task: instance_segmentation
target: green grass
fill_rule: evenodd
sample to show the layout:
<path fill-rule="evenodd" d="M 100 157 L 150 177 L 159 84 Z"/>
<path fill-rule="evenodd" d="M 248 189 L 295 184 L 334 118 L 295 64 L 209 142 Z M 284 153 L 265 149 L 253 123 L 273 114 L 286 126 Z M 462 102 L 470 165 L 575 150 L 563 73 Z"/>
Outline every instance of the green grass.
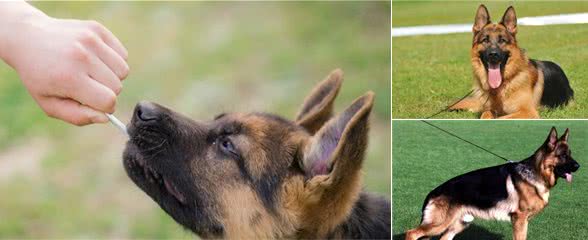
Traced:
<path fill-rule="evenodd" d="M 480 168 L 502 164 L 502 160 L 442 132 L 420 121 L 397 120 L 392 122 L 393 128 L 393 231 L 395 238 L 400 238 L 403 232 L 418 225 L 420 221 L 422 204 L 426 195 L 434 188 L 452 177 Z M 510 159 L 519 160 L 529 156 L 543 143 L 552 125 L 556 127 L 561 135 L 566 128 L 571 128 L 569 141 L 574 157 L 581 165 L 585 165 L 588 154 L 588 129 L 585 121 L 546 121 L 430 121 L 434 124 Z M 549 205 L 538 215 L 531 220 L 529 226 L 529 239 L 586 239 L 588 235 L 585 223 L 588 216 L 588 206 L 584 203 L 588 195 L 588 175 L 584 168 L 574 174 L 574 181 L 570 184 L 560 179 L 557 186 L 551 190 Z M 476 219 L 471 227 L 455 239 L 511 239 L 511 223 Z"/>
<path fill-rule="evenodd" d="M 447 34 L 448 35 L 397 37 L 392 40 L 393 73 L 392 93 L 393 108 L 392 112 L 393 118 L 425 118 L 453 103 L 470 91 L 473 84 L 472 68 L 470 63 L 471 33 Z M 588 61 L 588 46 L 584 43 L 588 36 L 588 29 L 585 24 L 577 25 L 519 26 L 518 42 L 531 58 L 556 62 L 563 68 L 575 92 L 575 100 L 572 104 L 560 109 L 543 109 L 539 112 L 542 118 L 586 118 L 588 114 L 588 85 L 585 80 L 588 70 L 584 63 Z M 393 14 L 394 26 L 436 24 L 463 23 L 471 22 L 476 9 L 476 3 L 442 3 L 447 5 L 440 8 L 440 3 L 423 2 L 415 3 L 402 2 L 393 4 Z M 588 3 L 582 2 L 564 3 L 518 3 L 517 10 L 519 17 L 547 14 L 588 11 Z M 445 112 L 435 118 L 477 118 L 479 114 L 467 112 Z M 492 2 L 489 7 L 492 16 L 493 11 L 502 13 L 508 4 Z M 410 9 L 411 15 L 403 9 Z M 428 17 L 417 17 L 421 14 Z M 434 9 L 445 9 L 439 11 Z"/>
<path fill-rule="evenodd" d="M 215 114 L 225 111 L 268 111 L 292 118 L 303 99 L 313 86 L 336 67 L 345 70 L 345 80 L 335 107 L 339 111 L 370 89 L 376 92 L 376 101 L 372 119 L 371 142 L 364 168 L 366 190 L 390 195 L 390 39 L 390 4 L 385 2 L 326 2 L 308 3 L 214 2 L 34 2 L 50 16 L 65 18 L 96 19 L 109 28 L 128 48 L 131 71 L 118 102 L 116 116 L 125 122 L 130 119 L 132 108 L 142 99 L 158 102 L 197 119 L 211 119 Z M 181 228 L 126 176 L 121 163 L 121 155 L 125 141 L 110 124 L 78 128 L 46 117 L 28 94 L 15 73 L 6 65 L 0 63 L 0 174 L 0 231 L 0 238 L 154 238 L 191 239 L 193 235 Z"/>
<path fill-rule="evenodd" d="M 492 21 L 499 21 L 508 6 L 513 6 L 517 13 L 518 18 L 525 17 L 549 15 L 555 15 L 565 13 L 579 13 L 588 11 L 588 2 L 578 1 L 393 1 L 392 6 L 392 23 L 393 27 L 421 25 L 455 24 L 462 23 L 472 23 L 478 6 L 482 3 L 488 8 Z"/>

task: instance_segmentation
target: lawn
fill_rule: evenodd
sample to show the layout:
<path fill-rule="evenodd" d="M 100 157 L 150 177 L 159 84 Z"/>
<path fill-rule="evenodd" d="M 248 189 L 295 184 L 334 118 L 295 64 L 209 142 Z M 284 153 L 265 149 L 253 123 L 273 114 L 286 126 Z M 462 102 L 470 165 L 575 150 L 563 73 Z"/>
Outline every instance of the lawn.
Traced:
<path fill-rule="evenodd" d="M 370 146 L 364 167 L 366 190 L 390 195 L 390 4 L 385 2 L 262 3 L 258 2 L 223 3 L 217 2 L 35 2 L 34 4 L 51 16 L 63 18 L 96 19 L 106 25 L 128 48 L 131 71 L 118 102 L 116 116 L 125 122 L 129 120 L 134 104 L 143 99 L 157 102 L 197 119 L 211 119 L 215 114 L 225 111 L 269 111 L 292 119 L 303 99 L 313 86 L 335 68 L 343 68 L 345 80 L 335 107 L 339 111 L 368 90 L 376 91 L 376 102 L 371 121 Z M 126 177 L 121 162 L 121 155 L 125 140 L 116 129 L 108 124 L 78 128 L 46 117 L 27 93 L 12 69 L 0 62 L 0 218 L 0 238 L 55 238 L 93 238 L 192 239 L 193 235 L 180 227 Z"/>
<path fill-rule="evenodd" d="M 469 54 L 472 36 L 471 32 L 457 34 L 399 37 L 392 38 L 393 75 L 392 92 L 393 108 L 392 112 L 393 118 L 425 118 L 453 103 L 470 91 L 473 84 L 473 77 Z M 562 67 L 568 77 L 575 92 L 575 101 L 566 107 L 558 109 L 543 109 L 539 112 L 542 118 L 588 118 L 588 84 L 584 79 L 588 72 L 585 62 L 588 62 L 588 45 L 584 39 L 588 39 L 588 24 L 577 25 L 519 26 L 517 37 L 519 46 L 525 49 L 529 57 L 536 59 L 554 61 Z M 393 26 L 463 23 L 473 22 L 477 3 L 393 2 Z M 534 16 L 563 13 L 588 12 L 588 3 L 584 2 L 525 2 L 518 2 L 515 6 L 519 18 L 527 16 Z M 493 2 L 488 5 L 492 19 L 499 19 L 508 5 L 508 2 Z M 435 118 L 477 118 L 478 114 L 467 112 L 444 112 Z"/>
<path fill-rule="evenodd" d="M 442 132 L 420 121 L 396 120 L 392 122 L 393 138 L 393 231 L 395 239 L 403 239 L 403 232 L 418 225 L 420 221 L 422 204 L 426 195 L 434 188 L 452 177 L 477 169 L 502 164 L 502 160 Z M 531 155 L 543 142 L 552 126 L 556 126 L 560 135 L 566 128 L 570 128 L 569 142 L 574 157 L 581 165 L 585 165 L 588 157 L 588 129 L 585 121 L 436 121 L 430 122 L 512 160 L 521 160 Z M 588 215 L 588 206 L 585 200 L 588 196 L 588 175 L 585 169 L 581 168 L 575 175 L 571 185 L 560 179 L 557 186 L 551 190 L 549 205 L 545 210 L 530 221 L 528 239 L 588 239 L 588 229 L 586 229 L 586 219 Z M 471 226 L 455 239 L 511 239 L 512 230 L 509 223 L 476 219 Z"/>

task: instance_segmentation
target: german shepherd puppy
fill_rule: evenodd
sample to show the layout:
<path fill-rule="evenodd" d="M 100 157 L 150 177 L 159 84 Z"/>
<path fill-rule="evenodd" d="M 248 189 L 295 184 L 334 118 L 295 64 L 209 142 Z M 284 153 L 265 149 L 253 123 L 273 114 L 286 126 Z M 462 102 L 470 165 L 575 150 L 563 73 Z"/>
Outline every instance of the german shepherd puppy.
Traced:
<path fill-rule="evenodd" d="M 566 105 L 573 97 L 574 93 L 564 72 L 557 64 L 549 61 L 541 61 L 528 58 L 523 49 L 519 48 L 516 38 L 517 28 L 517 20 L 514 8 L 512 6 L 507 9 L 499 23 L 492 23 L 487 9 L 484 5 L 480 5 L 477 11 L 473 28 L 473 39 L 471 53 L 471 60 L 474 76 L 474 95 L 453 106 L 451 110 L 469 110 L 475 112 L 482 112 L 481 117 L 486 119 L 497 118 L 539 118 L 538 107 L 541 105 L 553 108 Z"/>
<path fill-rule="evenodd" d="M 473 221 L 474 217 L 489 219 L 511 221 L 513 228 L 513 240 L 526 240 L 528 220 L 535 215 L 539 213 L 547 206 L 550 191 L 556 184 L 558 178 L 565 178 L 568 182 L 572 182 L 572 173 L 578 170 L 579 164 L 572 158 L 570 148 L 568 144 L 569 129 L 558 139 L 555 127 L 553 127 L 543 145 L 538 148 L 533 155 L 522 161 L 476 170 L 456 177 L 442 184 L 429 193 L 425 199 L 422 210 L 422 217 L 420 226 L 406 232 L 406 240 L 414 240 L 424 236 L 429 237 L 442 234 L 441 240 L 453 239 L 454 236 L 462 231 Z"/>
<path fill-rule="evenodd" d="M 390 203 L 387 199 L 362 191 L 361 168 L 367 146 L 369 118 L 375 96 L 371 91 L 354 101 L 344 112 L 332 118 L 333 104 L 342 82 L 342 72 L 336 69 L 310 93 L 294 121 L 266 113 L 231 113 L 221 114 L 209 121 L 194 121 L 157 104 L 141 101 L 136 107 L 128 129 L 130 137 L 123 155 L 124 166 L 129 177 L 178 223 L 204 238 L 242 238 L 246 239 L 297 238 L 313 239 L 318 238 L 390 238 Z"/>

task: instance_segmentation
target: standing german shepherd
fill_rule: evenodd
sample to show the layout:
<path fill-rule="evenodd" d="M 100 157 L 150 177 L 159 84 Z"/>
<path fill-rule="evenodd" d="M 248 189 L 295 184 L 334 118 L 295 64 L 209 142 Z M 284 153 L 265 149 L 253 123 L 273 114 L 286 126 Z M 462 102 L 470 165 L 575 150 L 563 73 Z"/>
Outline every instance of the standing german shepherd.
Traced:
<path fill-rule="evenodd" d="M 424 236 L 429 237 L 442 234 L 441 240 L 450 240 L 457 234 L 464 230 L 475 217 L 486 219 L 502 220 L 511 221 L 513 228 L 513 240 L 526 240 L 528 220 L 540 212 L 547 206 L 550 191 L 556 184 L 558 178 L 565 178 L 568 182 L 572 182 L 572 173 L 578 170 L 579 165 L 572 157 L 568 143 L 569 129 L 558 139 L 555 127 L 553 127 L 543 145 L 536 150 L 534 154 L 522 161 L 477 170 L 456 177 L 444 183 L 429 193 L 425 199 L 422 211 L 422 217 L 420 226 L 406 232 L 406 240 L 415 240 Z"/>
<path fill-rule="evenodd" d="M 315 239 L 320 238 L 390 238 L 390 203 L 387 199 L 362 191 L 361 168 L 367 146 L 369 117 L 373 104 L 374 96 L 371 91 L 354 101 L 344 112 L 332 118 L 333 103 L 342 82 L 342 71 L 336 70 L 317 86 L 306 99 L 295 121 L 290 121 L 275 115 L 263 113 L 234 113 L 217 115 L 212 121 L 194 121 L 161 106 L 143 101 L 136 106 L 129 128 L 130 139 L 123 155 L 125 168 L 130 178 L 180 224 L 204 238 L 233 238 L 256 239 L 293 238 Z"/>
<path fill-rule="evenodd" d="M 548 61 L 541 61 L 528 58 L 522 49 L 518 46 L 516 38 L 517 28 L 517 20 L 514 8 L 512 6 L 507 9 L 499 23 L 492 23 L 487 8 L 481 4 L 477 11 L 473 28 L 473 42 L 471 52 L 471 61 L 475 78 L 474 91 L 474 96 L 463 100 L 450 109 L 455 110 L 469 110 L 475 112 L 482 112 L 481 118 L 539 118 L 537 107 L 541 105 L 553 108 L 566 105 L 573 97 L 573 91 L 563 70 L 555 63 Z"/>

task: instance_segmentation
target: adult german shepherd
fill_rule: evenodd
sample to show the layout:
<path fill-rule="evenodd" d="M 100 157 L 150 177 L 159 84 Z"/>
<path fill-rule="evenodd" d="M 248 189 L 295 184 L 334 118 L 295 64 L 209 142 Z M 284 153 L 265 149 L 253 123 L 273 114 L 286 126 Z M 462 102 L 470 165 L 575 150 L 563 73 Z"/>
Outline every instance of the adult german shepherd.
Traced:
<path fill-rule="evenodd" d="M 369 118 L 375 96 L 371 91 L 354 101 L 344 112 L 332 118 L 333 104 L 342 82 L 342 72 L 336 69 L 310 93 L 294 122 L 275 115 L 264 113 L 230 113 L 218 115 L 212 121 L 194 121 L 157 104 L 142 102 L 137 105 L 128 129 L 130 138 L 123 155 L 124 166 L 130 178 L 180 224 L 204 238 L 232 238 L 255 239 L 295 238 L 313 239 L 320 238 L 350 238 L 381 239 L 390 238 L 390 200 L 362 191 L 361 168 L 367 146 Z"/>
<path fill-rule="evenodd" d="M 513 228 L 513 240 L 526 240 L 528 222 L 530 218 L 539 213 L 547 206 L 551 187 L 552 188 L 556 185 L 558 178 L 565 178 L 568 182 L 572 182 L 572 173 L 578 170 L 579 164 L 572 158 L 570 148 L 568 144 L 569 129 L 558 139 L 555 127 L 553 127 L 543 145 L 538 148 L 533 155 L 522 161 L 477 170 L 456 177 L 442 184 L 429 193 L 425 199 L 422 211 L 422 217 L 420 226 L 406 232 L 406 240 L 415 240 L 424 236 L 429 237 L 442 234 L 441 240 L 450 240 L 457 234 L 464 230 L 475 217 L 486 219 L 502 220 L 511 221 Z"/>
<path fill-rule="evenodd" d="M 507 9 L 499 23 L 492 23 L 487 9 L 484 5 L 480 5 L 477 11 L 473 28 L 473 40 L 471 52 L 471 61 L 475 78 L 473 96 L 463 100 L 452 107 L 451 110 L 469 110 L 475 112 L 482 112 L 481 117 L 486 119 L 497 118 L 539 118 L 538 107 L 541 105 L 553 108 L 566 105 L 573 97 L 574 93 L 564 72 L 557 64 L 549 61 L 541 61 L 528 58 L 523 49 L 519 48 L 516 38 L 517 28 L 517 20 L 514 8 L 512 6 Z"/>

